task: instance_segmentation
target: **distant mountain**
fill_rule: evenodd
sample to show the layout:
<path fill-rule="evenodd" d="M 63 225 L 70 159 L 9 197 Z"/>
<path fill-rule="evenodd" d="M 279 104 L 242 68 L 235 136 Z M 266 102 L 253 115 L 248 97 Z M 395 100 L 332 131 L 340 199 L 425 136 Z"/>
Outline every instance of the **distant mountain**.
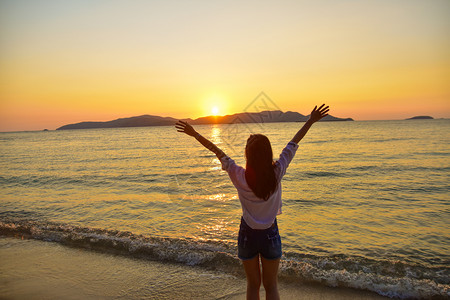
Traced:
<path fill-rule="evenodd" d="M 219 124 L 242 123 L 263 123 L 286 122 L 306 122 L 309 117 L 296 112 L 283 112 L 278 110 L 276 111 L 266 111 L 255 113 L 241 113 L 223 116 L 210 116 L 193 119 L 182 119 L 193 125 L 204 124 Z M 174 125 L 178 119 L 168 117 L 164 117 L 149 115 L 144 115 L 127 118 L 122 118 L 115 120 L 103 122 L 82 122 L 74 124 L 69 124 L 58 128 L 57 130 L 78 129 L 105 128 L 128 127 L 164 126 Z M 335 117 L 329 115 L 321 121 L 353 121 L 353 119 L 349 118 L 344 119 Z"/>
<path fill-rule="evenodd" d="M 411 120 L 420 119 L 434 119 L 433 117 L 429 116 L 417 116 L 409 118 L 405 119 L 407 120 Z"/>
<path fill-rule="evenodd" d="M 178 120 L 170 117 L 164 117 L 148 115 L 141 115 L 143 116 L 138 116 L 126 118 L 122 118 L 110 121 L 102 122 L 82 122 L 74 124 L 70 124 L 57 128 L 57 130 L 74 129 L 80 129 L 103 128 L 131 127 L 161 126 L 173 125 Z"/>
<path fill-rule="evenodd" d="M 233 114 L 234 115 L 218 116 L 212 116 L 202 117 L 191 121 L 191 124 L 212 124 L 216 123 L 219 124 L 242 123 L 264 123 L 287 122 L 306 122 L 309 117 L 301 114 L 297 112 L 287 111 L 289 112 L 284 112 L 278 110 L 274 111 L 249 112 Z M 330 115 L 321 120 L 323 121 L 354 121 L 350 118 L 345 119 L 334 117 Z"/>

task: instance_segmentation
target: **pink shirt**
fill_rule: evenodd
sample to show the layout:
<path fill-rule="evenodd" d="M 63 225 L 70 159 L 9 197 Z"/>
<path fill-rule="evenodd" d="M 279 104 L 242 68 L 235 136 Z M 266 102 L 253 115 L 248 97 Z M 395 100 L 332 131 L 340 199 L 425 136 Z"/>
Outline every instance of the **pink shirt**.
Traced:
<path fill-rule="evenodd" d="M 281 210 L 282 205 L 281 194 L 281 180 L 284 175 L 289 164 L 293 158 L 298 148 L 298 145 L 290 141 L 287 146 L 283 149 L 279 159 L 275 164 L 274 168 L 277 180 L 277 187 L 274 193 L 266 201 L 263 199 L 256 196 L 248 185 L 245 178 L 245 170 L 243 167 L 239 166 L 230 158 L 226 156 L 221 159 L 222 169 L 228 172 L 230 178 L 234 186 L 236 187 L 243 212 L 243 217 L 246 223 L 253 229 L 267 229 L 272 225 L 277 215 L 282 213 Z"/>

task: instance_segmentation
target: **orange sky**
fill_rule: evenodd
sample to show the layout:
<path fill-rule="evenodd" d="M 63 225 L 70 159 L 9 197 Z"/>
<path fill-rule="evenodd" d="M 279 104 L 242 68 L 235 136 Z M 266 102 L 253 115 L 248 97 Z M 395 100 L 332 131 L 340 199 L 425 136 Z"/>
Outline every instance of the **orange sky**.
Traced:
<path fill-rule="evenodd" d="M 417 115 L 430 115 L 437 118 L 450 116 L 450 0 L 352 1 L 195 1 L 37 1 L 0 1 L 0 131 L 54 129 L 65 124 L 83 121 L 102 121 L 143 114 L 193 118 L 211 114 L 213 107 L 217 107 L 221 115 L 241 112 L 263 90 L 282 111 L 293 110 L 307 115 L 315 103 L 331 104 L 333 115 L 361 120 L 380 119 L 401 119 Z"/>

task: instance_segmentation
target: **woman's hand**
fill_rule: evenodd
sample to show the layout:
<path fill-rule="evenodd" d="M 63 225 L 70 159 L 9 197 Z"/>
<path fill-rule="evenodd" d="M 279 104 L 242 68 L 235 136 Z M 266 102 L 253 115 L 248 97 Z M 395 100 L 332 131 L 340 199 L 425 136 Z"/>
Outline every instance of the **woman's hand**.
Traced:
<path fill-rule="evenodd" d="M 216 156 L 220 159 L 226 155 L 223 151 L 210 141 L 196 132 L 194 128 L 186 122 L 180 120 L 180 121 L 177 122 L 175 126 L 178 132 L 182 132 L 188 135 L 195 137 L 197 141 L 201 143 L 204 147 L 216 154 Z"/>
<path fill-rule="evenodd" d="M 324 117 L 328 115 L 329 107 L 330 106 L 325 106 L 325 104 L 322 104 L 317 110 L 317 106 L 315 106 L 315 107 L 311 113 L 309 120 L 313 123 L 318 121 Z"/>
<path fill-rule="evenodd" d="M 303 126 L 296 134 L 292 139 L 291 142 L 298 144 L 303 138 L 314 123 L 318 121 L 324 117 L 328 115 L 329 107 L 329 106 L 323 107 L 326 105 L 324 104 L 317 109 L 316 105 L 312 112 L 309 119 Z"/>
<path fill-rule="evenodd" d="M 197 133 L 193 127 L 186 122 L 180 120 L 180 121 L 177 122 L 175 126 L 178 132 L 182 132 L 186 134 L 191 136 L 195 136 Z"/>

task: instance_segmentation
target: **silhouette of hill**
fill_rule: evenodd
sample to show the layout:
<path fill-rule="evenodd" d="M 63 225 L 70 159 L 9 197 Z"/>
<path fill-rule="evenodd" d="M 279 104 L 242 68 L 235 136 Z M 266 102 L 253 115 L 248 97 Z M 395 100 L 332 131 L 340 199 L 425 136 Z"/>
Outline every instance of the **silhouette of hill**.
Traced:
<path fill-rule="evenodd" d="M 411 120 L 420 119 L 434 119 L 433 117 L 429 116 L 417 116 L 409 118 L 405 119 L 407 120 Z"/>
<path fill-rule="evenodd" d="M 80 129 L 103 128 L 131 127 L 133 127 L 159 126 L 172 125 L 178 120 L 170 117 L 164 117 L 148 115 L 141 115 L 143 116 L 138 116 L 126 118 L 120 118 L 115 120 L 103 122 L 83 122 L 61 126 L 56 130 L 75 129 Z"/>
<path fill-rule="evenodd" d="M 301 114 L 297 112 L 287 111 L 289 112 L 284 112 L 277 110 L 273 111 L 249 112 L 233 114 L 234 115 L 218 116 L 212 116 L 202 117 L 191 121 L 191 124 L 213 124 L 215 123 L 219 124 L 242 123 L 264 123 L 287 122 L 306 122 L 309 117 Z M 321 121 L 353 121 L 353 119 L 349 118 L 344 119 L 335 117 L 329 115 Z"/>
<path fill-rule="evenodd" d="M 286 122 L 305 122 L 309 117 L 296 112 L 284 112 L 277 110 L 275 111 L 268 111 L 249 113 L 251 112 L 240 113 L 223 116 L 210 116 L 194 119 L 181 119 L 193 125 L 204 124 L 219 124 L 242 123 L 263 123 Z M 56 130 L 79 129 L 106 128 L 129 127 L 165 126 L 174 125 L 178 119 L 166 117 L 147 115 L 116 119 L 111 121 L 101 122 L 83 122 L 61 126 Z M 324 121 L 354 121 L 350 118 L 338 118 L 330 115 L 321 120 Z"/>

